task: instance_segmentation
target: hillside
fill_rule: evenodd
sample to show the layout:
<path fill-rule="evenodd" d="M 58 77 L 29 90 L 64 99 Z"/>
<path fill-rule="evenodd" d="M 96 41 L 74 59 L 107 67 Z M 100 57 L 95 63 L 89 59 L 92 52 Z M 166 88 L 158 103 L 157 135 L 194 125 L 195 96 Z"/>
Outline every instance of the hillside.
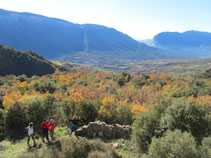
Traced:
<path fill-rule="evenodd" d="M 0 9 L 0 43 L 22 50 L 29 50 L 34 51 L 45 57 L 49 59 L 54 59 L 67 60 L 72 62 L 85 63 L 89 63 L 107 61 L 111 60 L 111 58 L 115 60 L 119 60 L 123 59 L 124 61 L 129 60 L 137 60 L 169 58 L 179 58 L 179 56 L 176 56 L 172 53 L 170 53 L 161 49 L 150 47 L 133 39 L 127 35 L 120 32 L 114 29 L 99 25 L 89 24 L 79 25 L 81 24 L 75 24 L 64 20 L 42 16 L 30 13 L 24 13 L 8 11 Z"/>
<path fill-rule="evenodd" d="M 206 71 L 201 73 L 201 74 L 198 75 L 199 78 L 211 79 L 211 68 L 207 70 Z"/>
<path fill-rule="evenodd" d="M 92 138 L 96 138 L 104 140 L 107 143 L 111 142 L 114 146 L 112 138 L 122 138 L 119 140 L 114 140 L 118 153 L 127 158 L 130 157 L 143 157 L 144 152 L 150 158 L 154 158 L 157 151 L 165 151 L 160 153 L 158 157 L 163 157 L 167 158 L 169 153 L 175 155 L 171 157 L 192 158 L 207 158 L 210 150 L 211 134 L 210 106 L 211 94 L 211 87 L 209 79 L 201 79 L 180 77 L 176 77 L 166 74 L 135 75 L 127 73 L 117 73 L 105 71 L 89 71 L 80 70 L 69 72 L 61 72 L 57 71 L 53 74 L 39 77 L 27 78 L 21 81 L 19 77 L 12 76 L 0 77 L 0 157 L 4 158 L 7 157 L 28 157 L 43 158 L 48 157 L 67 158 L 72 157 L 76 158 L 113 157 L 104 155 L 112 152 L 111 148 L 106 148 L 105 144 Z M 39 125 L 46 116 L 55 120 L 56 125 L 55 132 L 56 141 L 60 141 L 62 151 L 54 147 L 54 140 L 48 143 L 41 140 L 42 132 Z M 31 150 L 30 146 L 27 147 L 26 139 L 21 139 L 26 136 L 25 129 L 29 122 L 34 122 L 33 126 L 38 149 Z M 68 120 L 74 116 L 81 118 L 77 126 L 82 128 L 77 130 L 78 138 L 69 137 L 67 131 L 72 123 Z M 131 131 L 128 125 L 132 125 L 132 132 L 129 140 L 122 140 L 127 138 Z M 182 156 L 178 155 L 176 151 L 181 151 Z M 87 156 L 92 154 L 92 152 L 96 152 L 94 156 Z M 14 140 L 13 143 L 7 140 Z M 30 144 L 33 145 L 31 140 Z M 88 139 L 82 137 L 88 137 Z"/>
<path fill-rule="evenodd" d="M 0 46 L 0 76 L 11 75 L 9 74 L 18 75 L 25 74 L 28 76 L 38 75 L 39 76 L 47 74 L 51 74 L 55 72 L 56 66 L 50 62 L 39 55 L 33 52 L 24 51 L 20 51 L 12 48 L 1 45 Z"/>
<path fill-rule="evenodd" d="M 211 57 L 211 33 L 207 32 L 193 31 L 187 31 L 182 33 L 176 32 L 162 32 L 157 35 L 153 38 L 153 41 L 154 45 L 158 47 L 163 48 L 174 51 L 174 52 L 181 53 L 185 54 L 188 58 L 202 58 Z"/>

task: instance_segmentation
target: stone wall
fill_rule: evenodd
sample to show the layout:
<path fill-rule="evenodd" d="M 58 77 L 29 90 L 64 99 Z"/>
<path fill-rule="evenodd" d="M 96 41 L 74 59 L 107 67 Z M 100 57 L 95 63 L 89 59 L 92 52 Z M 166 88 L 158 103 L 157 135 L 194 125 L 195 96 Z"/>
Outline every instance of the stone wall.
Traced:
<path fill-rule="evenodd" d="M 120 124 L 109 125 L 104 122 L 97 121 L 95 122 L 91 122 L 87 125 L 80 127 L 77 131 L 77 135 L 81 136 L 85 136 L 90 138 L 99 137 L 105 138 L 108 139 L 117 139 L 122 138 L 129 139 L 131 134 L 132 130 L 131 126 L 127 125 L 118 125 Z"/>

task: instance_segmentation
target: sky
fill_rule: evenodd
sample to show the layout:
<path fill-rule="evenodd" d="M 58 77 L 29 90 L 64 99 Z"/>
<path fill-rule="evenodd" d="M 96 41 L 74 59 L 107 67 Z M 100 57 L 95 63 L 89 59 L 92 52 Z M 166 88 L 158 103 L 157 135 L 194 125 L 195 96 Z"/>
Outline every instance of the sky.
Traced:
<path fill-rule="evenodd" d="M 168 31 L 172 31 L 183 32 L 189 30 L 193 30 L 206 31 L 211 32 L 211 0 L 0 0 L 0 8 L 13 11 L 24 12 L 29 12 L 39 14 L 50 17 L 54 17 L 66 20 L 74 23 L 85 24 L 85 23 L 102 25 L 114 28 L 132 37 L 132 38 L 141 40 L 144 39 L 150 39 L 157 34 L 161 32 Z"/>

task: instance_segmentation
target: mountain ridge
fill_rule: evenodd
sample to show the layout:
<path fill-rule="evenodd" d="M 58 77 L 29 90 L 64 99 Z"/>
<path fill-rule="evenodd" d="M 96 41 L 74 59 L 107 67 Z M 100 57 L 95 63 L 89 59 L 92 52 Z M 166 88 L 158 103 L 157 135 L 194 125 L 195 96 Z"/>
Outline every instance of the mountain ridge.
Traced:
<path fill-rule="evenodd" d="M 87 53 L 90 57 L 98 59 L 104 56 L 108 56 L 108 60 L 112 58 L 118 59 L 120 58 L 125 61 L 129 58 L 136 60 L 154 59 L 169 58 L 182 58 L 176 54 L 175 54 L 159 49 L 148 46 L 135 40 L 129 36 L 112 28 L 100 25 L 92 24 L 76 24 L 63 20 L 25 12 L 16 12 L 12 11 L 0 10 L 0 43 L 9 46 L 22 50 L 30 50 L 38 53 L 46 58 L 51 59 L 56 59 L 60 58 L 67 59 L 66 56 L 74 63 L 78 58 L 83 58 L 83 54 Z M 92 59 L 88 58 L 87 59 L 90 63 Z M 72 56 L 76 56 L 73 60 Z"/>
<path fill-rule="evenodd" d="M 162 32 L 153 37 L 153 41 L 154 45 L 160 48 L 170 50 L 176 53 L 180 52 L 189 56 L 193 58 L 207 58 L 211 57 L 211 33 L 202 31 L 190 30 L 191 31 L 186 31 L 182 33 L 178 32 Z"/>

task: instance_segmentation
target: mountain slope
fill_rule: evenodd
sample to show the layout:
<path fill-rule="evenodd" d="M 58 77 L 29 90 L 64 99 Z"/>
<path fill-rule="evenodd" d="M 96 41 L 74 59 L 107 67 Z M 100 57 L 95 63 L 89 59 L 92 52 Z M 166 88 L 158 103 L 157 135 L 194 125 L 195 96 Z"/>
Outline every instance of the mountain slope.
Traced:
<path fill-rule="evenodd" d="M 54 73 L 56 68 L 57 68 L 56 65 L 53 64 L 47 60 L 37 54 L 33 52 L 20 51 L 12 48 L 10 47 L 6 47 L 2 45 L 0 45 L 0 76 L 11 75 L 9 74 L 18 75 L 25 74 L 30 77 L 34 75 L 42 76 L 40 75 L 42 75 Z"/>
<path fill-rule="evenodd" d="M 211 33 L 207 32 L 193 31 L 187 31 L 183 33 L 175 32 L 164 32 L 160 33 L 153 38 L 153 42 L 155 46 L 167 49 L 172 50 L 176 52 L 183 52 L 187 57 L 192 58 L 200 58 L 211 57 Z"/>
<path fill-rule="evenodd" d="M 114 29 L 103 26 L 90 24 L 78 25 L 80 24 L 74 24 L 70 22 L 59 19 L 51 18 L 29 13 L 23 13 L 8 11 L 0 9 L 0 43 L 13 47 L 17 49 L 26 50 L 31 50 L 37 52 L 43 56 L 51 59 L 55 59 L 63 56 L 66 60 L 66 56 L 68 56 L 69 60 L 73 60 L 71 56 L 75 56 L 75 59 L 83 58 L 84 54 L 85 53 L 97 59 L 106 56 L 111 59 L 112 58 L 120 58 L 125 59 L 130 58 L 138 60 L 147 59 L 151 59 L 170 58 L 179 58 L 175 55 L 162 50 L 150 47 L 133 39 L 127 35 L 120 32 Z"/>

